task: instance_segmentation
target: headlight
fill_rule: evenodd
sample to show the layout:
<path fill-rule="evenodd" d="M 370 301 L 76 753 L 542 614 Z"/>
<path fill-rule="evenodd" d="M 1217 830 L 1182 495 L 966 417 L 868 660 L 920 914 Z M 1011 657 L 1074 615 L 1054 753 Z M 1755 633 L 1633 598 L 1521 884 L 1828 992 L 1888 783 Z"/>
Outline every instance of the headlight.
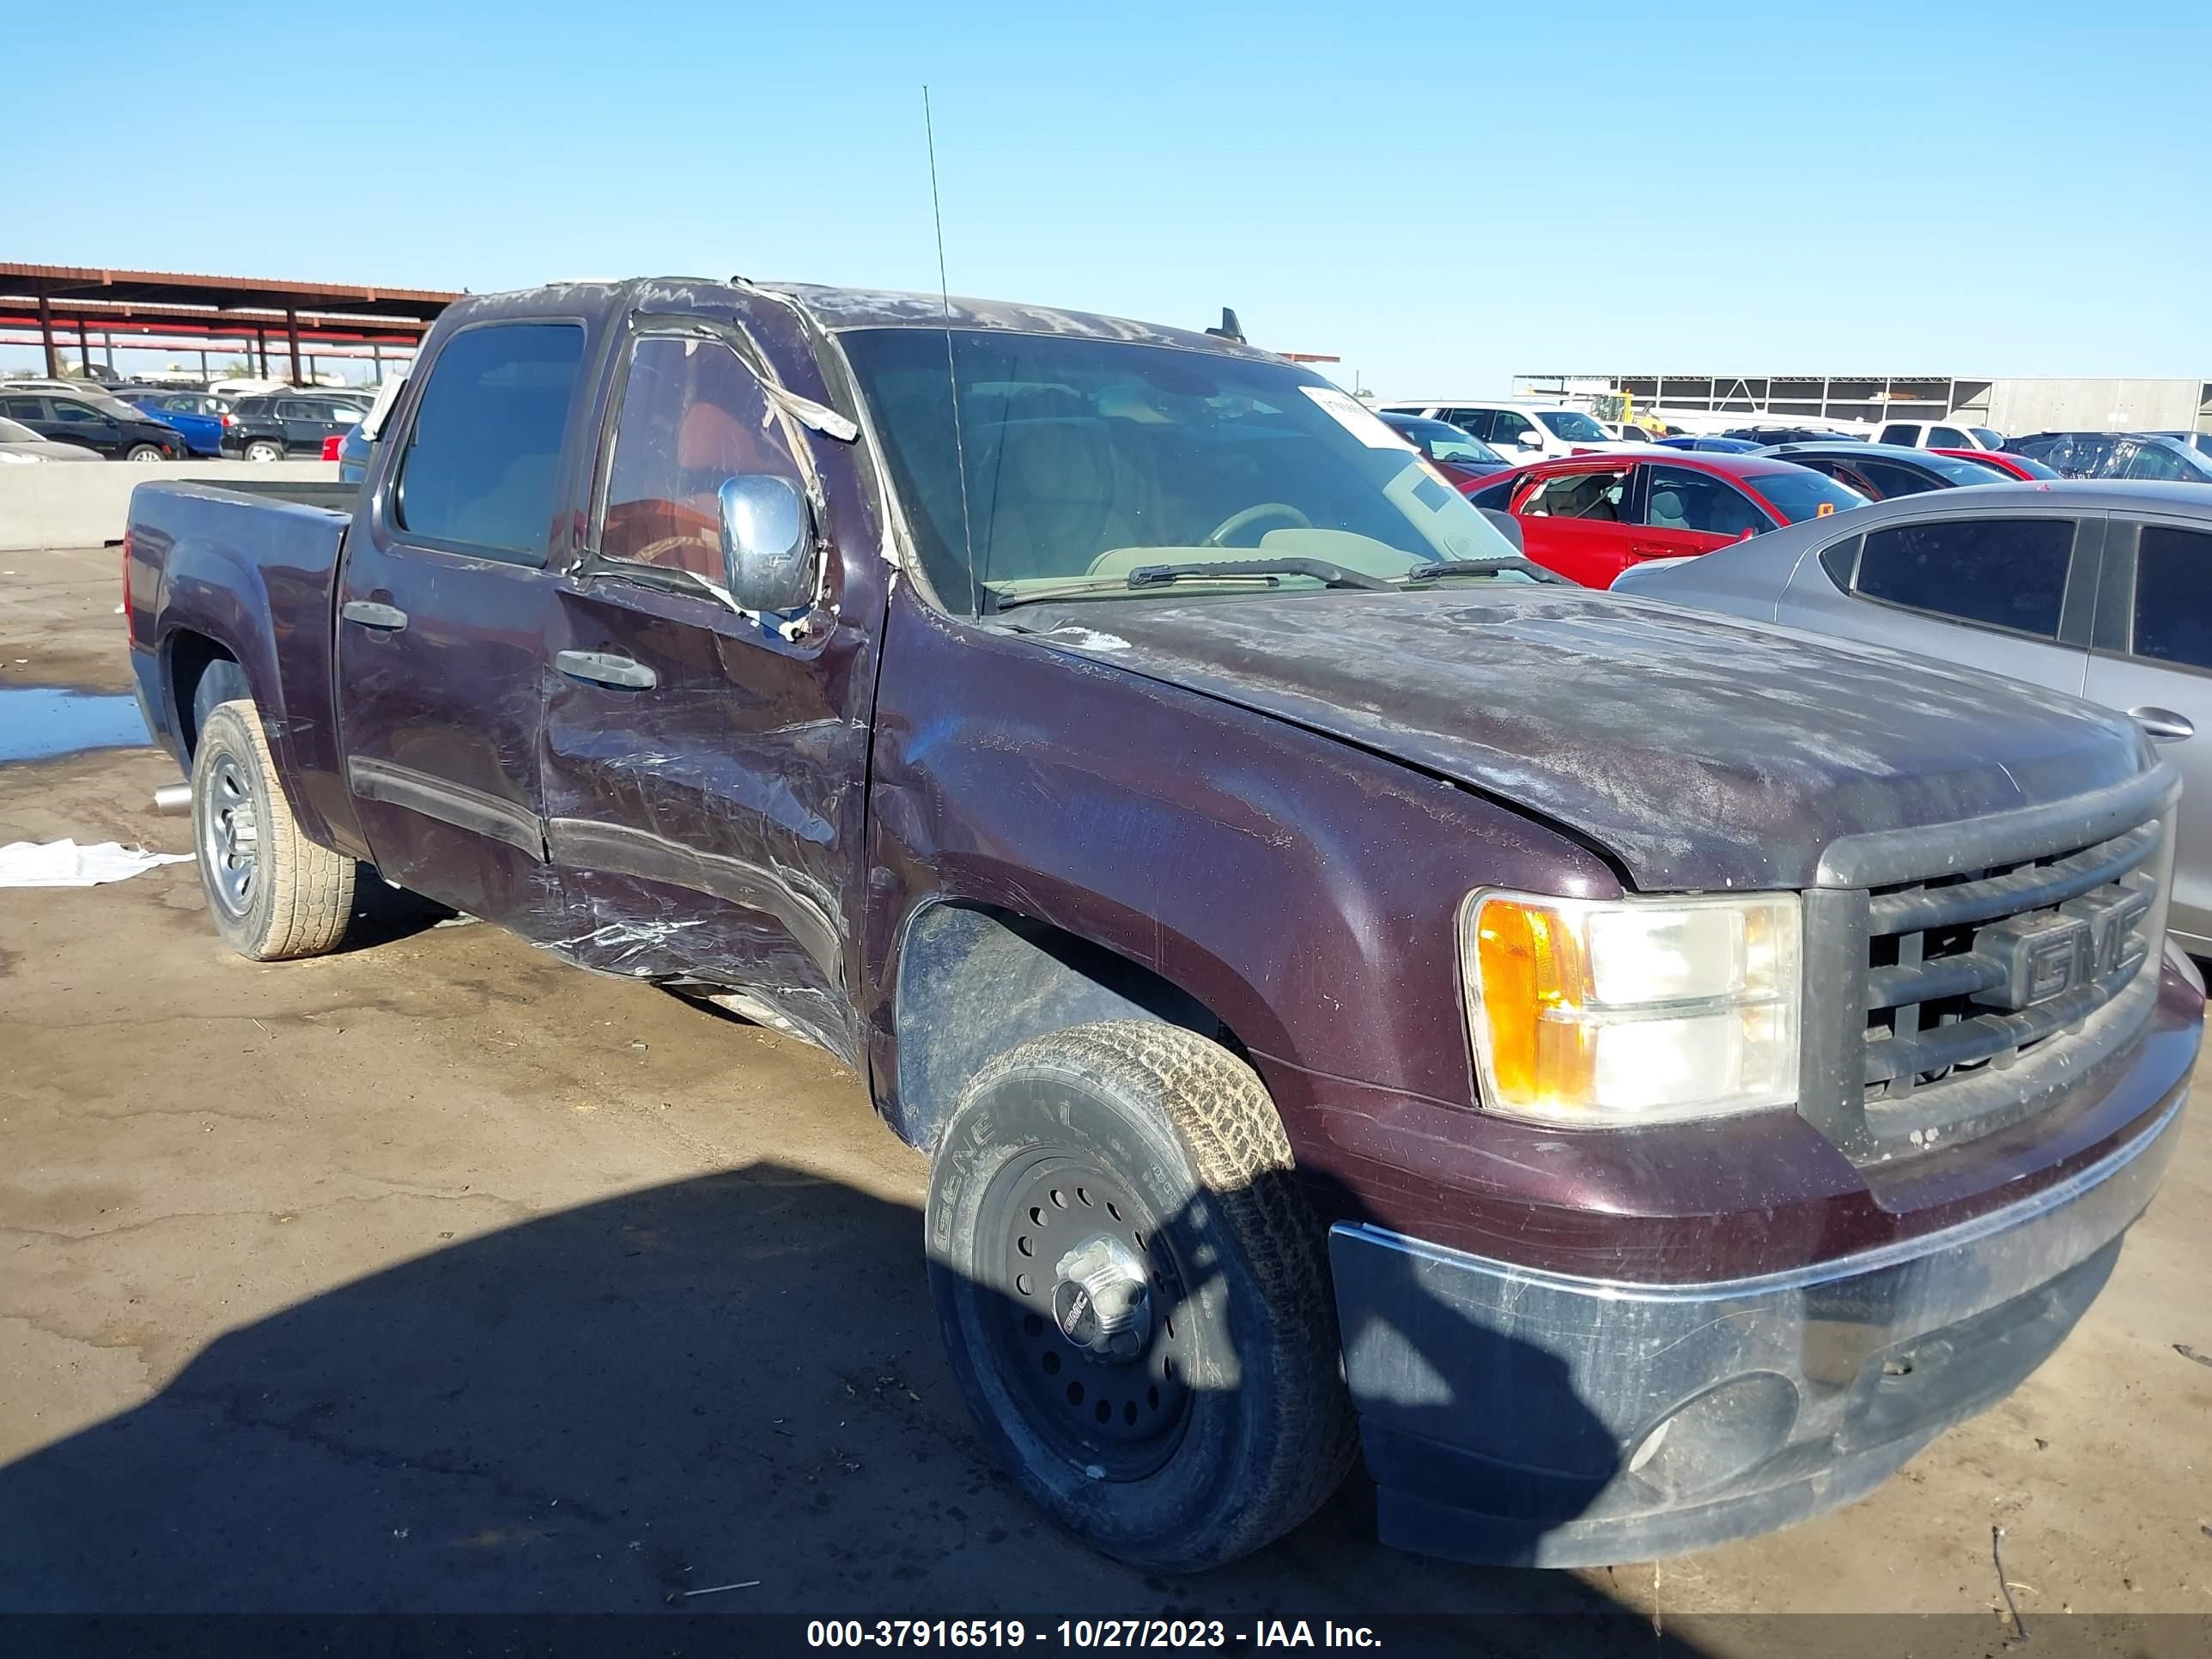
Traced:
<path fill-rule="evenodd" d="M 43 456 L 0 449 L 0 464 L 24 465 L 42 463 L 45 459 Z"/>
<path fill-rule="evenodd" d="M 1479 890 L 1462 908 L 1460 951 L 1485 1108 L 1565 1125 L 1622 1126 L 1750 1110 L 1792 1103 L 1798 1090 L 1802 909 L 1795 894 L 1592 901 Z"/>

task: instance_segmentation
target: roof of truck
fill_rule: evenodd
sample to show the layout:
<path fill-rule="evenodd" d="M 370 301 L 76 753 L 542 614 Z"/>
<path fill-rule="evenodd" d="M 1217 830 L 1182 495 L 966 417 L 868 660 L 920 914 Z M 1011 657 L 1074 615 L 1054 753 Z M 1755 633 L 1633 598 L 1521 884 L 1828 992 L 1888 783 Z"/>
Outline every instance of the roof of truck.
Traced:
<path fill-rule="evenodd" d="M 805 312 L 826 331 L 888 327 L 977 329 L 1142 343 L 1269 359 L 1272 354 L 1195 329 L 1187 330 L 1091 313 L 966 296 L 750 280 L 667 276 L 629 279 L 617 283 L 581 280 L 471 298 L 461 304 L 471 313 L 485 308 L 526 310 L 585 289 L 627 290 L 625 303 L 644 301 L 672 307 L 710 289 L 732 294 L 750 290 L 781 298 Z"/>

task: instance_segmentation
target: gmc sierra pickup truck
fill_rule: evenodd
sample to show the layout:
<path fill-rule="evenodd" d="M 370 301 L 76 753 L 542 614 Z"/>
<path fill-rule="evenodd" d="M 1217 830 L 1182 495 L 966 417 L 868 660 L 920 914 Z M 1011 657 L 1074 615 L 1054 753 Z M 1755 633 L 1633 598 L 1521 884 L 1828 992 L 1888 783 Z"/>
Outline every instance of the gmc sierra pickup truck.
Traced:
<path fill-rule="evenodd" d="M 1389 1542 L 1470 1559 L 1562 1565 L 1643 1559 L 1778 1525 L 1865 1493 L 1943 1428 L 2002 1397 L 2052 1351 L 2098 1292 L 2167 1164 L 2201 1033 L 2203 982 L 2164 934 L 2178 781 L 2127 721 L 2065 696 L 1885 653 L 1557 585 L 1364 407 L 1310 373 L 1231 339 L 1042 307 L 676 278 L 465 299 L 439 319 L 354 491 L 140 486 L 125 550 L 131 653 L 148 726 L 188 773 L 194 845 L 216 926 L 251 958 L 304 957 L 339 943 L 363 868 L 592 969 L 722 1000 L 848 1061 L 891 1130 L 928 1157 L 927 1273 L 953 1369 L 986 1443 L 1045 1510 L 1104 1551 L 1161 1570 L 1202 1568 L 1262 1545 L 1315 1509 L 1363 1449 Z"/>

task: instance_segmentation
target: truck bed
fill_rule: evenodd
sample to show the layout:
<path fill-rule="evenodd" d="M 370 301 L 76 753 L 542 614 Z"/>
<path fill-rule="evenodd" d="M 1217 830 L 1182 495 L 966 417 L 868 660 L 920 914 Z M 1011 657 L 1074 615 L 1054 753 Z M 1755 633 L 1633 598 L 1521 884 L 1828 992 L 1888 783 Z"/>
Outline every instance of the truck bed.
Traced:
<path fill-rule="evenodd" d="M 136 679 L 151 735 L 183 765 L 190 696 L 179 705 L 179 688 L 195 664 L 213 654 L 238 661 L 258 706 L 276 763 L 296 801 L 315 799 L 314 782 L 335 763 L 331 650 L 334 579 L 358 485 L 274 478 L 212 484 L 181 480 L 149 481 L 133 489 L 130 508 L 125 605 Z"/>
<path fill-rule="evenodd" d="M 202 492 L 240 495 L 262 501 L 283 501 L 346 514 L 349 517 L 360 491 L 360 484 L 349 482 L 273 477 L 267 479 L 228 479 L 218 484 L 194 486 Z"/>

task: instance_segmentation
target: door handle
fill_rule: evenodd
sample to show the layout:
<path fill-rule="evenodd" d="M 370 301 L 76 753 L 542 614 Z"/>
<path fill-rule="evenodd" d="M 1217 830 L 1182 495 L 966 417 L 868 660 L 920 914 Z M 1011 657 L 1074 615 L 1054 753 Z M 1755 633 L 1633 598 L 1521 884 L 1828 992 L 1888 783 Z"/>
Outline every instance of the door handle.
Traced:
<path fill-rule="evenodd" d="M 341 614 L 344 620 L 380 630 L 397 631 L 405 629 L 409 620 L 405 611 L 387 605 L 365 601 L 349 601 L 342 606 Z"/>
<path fill-rule="evenodd" d="M 657 685 L 657 675 L 651 667 L 623 656 L 607 653 L 562 650 L 556 653 L 555 666 L 563 675 L 575 680 L 623 689 L 649 689 Z"/>
<path fill-rule="evenodd" d="M 2173 711 L 2157 706 L 2143 706 L 2130 709 L 2129 715 L 2154 742 L 2178 742 L 2194 737 L 2194 723 L 2185 716 Z"/>

